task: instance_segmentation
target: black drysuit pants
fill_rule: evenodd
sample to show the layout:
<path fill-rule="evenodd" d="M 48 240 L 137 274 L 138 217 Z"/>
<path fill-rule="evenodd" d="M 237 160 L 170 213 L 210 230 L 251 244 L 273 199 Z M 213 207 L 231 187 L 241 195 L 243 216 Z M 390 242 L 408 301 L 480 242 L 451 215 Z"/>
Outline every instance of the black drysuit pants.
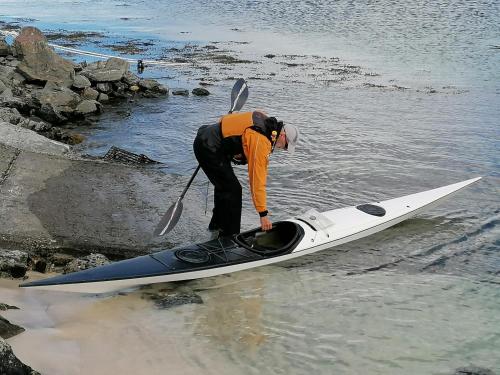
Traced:
<path fill-rule="evenodd" d="M 214 187 L 214 206 L 212 219 L 210 223 L 210 228 L 219 228 L 223 235 L 237 234 L 240 232 L 242 201 L 242 189 L 232 167 L 230 159 L 220 150 L 214 151 L 207 146 L 200 137 L 196 137 L 193 146 L 195 155 L 201 167 Z"/>

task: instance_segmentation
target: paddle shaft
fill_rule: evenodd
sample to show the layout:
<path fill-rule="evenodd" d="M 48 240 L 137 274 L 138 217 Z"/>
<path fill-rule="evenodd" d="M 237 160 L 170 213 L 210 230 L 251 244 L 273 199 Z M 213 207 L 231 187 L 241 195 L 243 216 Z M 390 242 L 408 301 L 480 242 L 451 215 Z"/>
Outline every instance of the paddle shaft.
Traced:
<path fill-rule="evenodd" d="M 193 181 L 200 169 L 200 165 L 198 163 L 198 165 L 191 177 L 186 186 L 181 194 L 179 198 L 179 200 L 182 200 L 184 197 L 187 191 L 191 185 Z"/>

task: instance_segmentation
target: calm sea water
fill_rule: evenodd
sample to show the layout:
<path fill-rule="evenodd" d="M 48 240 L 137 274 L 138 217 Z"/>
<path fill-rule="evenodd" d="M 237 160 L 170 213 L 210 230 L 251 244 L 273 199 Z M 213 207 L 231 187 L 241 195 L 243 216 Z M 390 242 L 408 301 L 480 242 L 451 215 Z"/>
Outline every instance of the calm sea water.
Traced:
<path fill-rule="evenodd" d="M 496 1 L 334 1 L 106 1 L 3 1 L 0 5 L 0 21 L 37 25 L 43 30 L 100 31 L 105 38 L 83 42 L 80 47 L 106 53 L 113 52 L 104 45 L 132 40 L 152 43 L 137 58 L 169 59 L 214 48 L 248 63 L 223 64 L 199 55 L 195 64 L 168 69 L 147 69 L 144 75 L 154 77 L 172 87 L 195 88 L 201 79 L 213 82 L 209 98 L 181 97 L 137 102 L 128 109 L 110 107 L 95 126 L 77 129 L 88 137 L 79 149 L 90 154 L 102 154 L 113 144 L 165 161 L 164 172 L 189 175 L 196 163 L 190 147 L 197 128 L 227 112 L 233 77 L 248 77 L 250 93 L 245 109 L 262 108 L 301 129 L 300 147 L 292 157 L 277 152 L 272 156 L 268 188 L 270 212 L 275 220 L 312 208 L 323 210 L 400 196 L 483 175 L 484 179 L 436 209 L 369 238 L 275 267 L 162 288 L 198 292 L 205 303 L 161 311 L 143 297 L 144 290 L 116 297 L 88 298 L 13 291 L 4 286 L 5 295 L 27 311 L 8 315 L 30 329 L 10 341 L 24 361 L 49 374 L 103 373 L 114 370 L 126 373 L 161 373 L 174 362 L 177 373 L 298 374 L 309 372 L 325 374 L 450 374 L 458 367 L 473 364 L 500 372 L 500 301 L 499 297 L 500 245 L 500 2 Z M 249 199 L 244 202 L 243 225 L 248 229 L 258 223 Z M 203 228 L 175 234 L 177 242 L 197 241 L 204 235 Z M 206 180 L 198 177 L 196 189 L 206 191 Z M 190 200 L 203 214 L 206 203 Z M 237 170 L 245 184 L 245 169 Z"/>

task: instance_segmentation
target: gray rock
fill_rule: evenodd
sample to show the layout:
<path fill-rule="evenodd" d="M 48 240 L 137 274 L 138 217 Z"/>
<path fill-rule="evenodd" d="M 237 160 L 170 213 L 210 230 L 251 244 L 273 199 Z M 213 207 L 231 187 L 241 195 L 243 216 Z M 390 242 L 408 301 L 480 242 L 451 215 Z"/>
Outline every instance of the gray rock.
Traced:
<path fill-rule="evenodd" d="M 38 115 L 45 120 L 52 123 L 61 123 L 67 121 L 67 119 L 73 115 L 76 108 L 81 101 L 81 97 L 79 95 L 68 88 L 48 81 L 43 90 L 36 92 L 36 100 L 40 105 L 40 109 Z"/>
<path fill-rule="evenodd" d="M 169 88 L 152 79 L 144 79 L 139 81 L 139 86 L 142 91 L 142 95 L 145 97 L 157 97 L 168 94 Z"/>
<path fill-rule="evenodd" d="M 10 47 L 5 40 L 5 38 L 0 38 L 0 56 L 6 56 L 10 54 Z"/>
<path fill-rule="evenodd" d="M 98 98 L 98 102 L 102 103 L 107 102 L 109 101 L 109 97 L 108 95 L 104 93 L 100 93 Z"/>
<path fill-rule="evenodd" d="M 12 96 L 12 92 L 10 89 L 6 89 L 0 96 L 0 107 L 14 108 L 18 110 L 19 112 L 24 113 L 29 113 L 33 109 L 38 107 L 32 98 L 28 98 L 24 99 Z"/>
<path fill-rule="evenodd" d="M 7 87 L 4 82 L 0 80 L 0 94 L 4 92 L 7 88 Z"/>
<path fill-rule="evenodd" d="M 52 125 L 42 121 L 32 121 L 32 122 L 34 125 L 32 129 L 33 130 L 37 132 L 45 132 L 51 129 L 52 127 Z"/>
<path fill-rule="evenodd" d="M 0 65 L 0 80 L 4 82 L 4 83 L 8 85 L 12 79 L 12 77 L 15 72 L 16 67 L 12 67 L 5 65 Z"/>
<path fill-rule="evenodd" d="M 85 88 L 82 94 L 82 98 L 84 99 L 95 100 L 99 97 L 99 92 L 96 90 L 90 87 L 86 87 L 88 88 Z"/>
<path fill-rule="evenodd" d="M 129 86 L 138 85 L 140 78 L 136 75 L 129 71 L 126 71 L 122 79 L 122 81 L 128 85 Z"/>
<path fill-rule="evenodd" d="M 80 103 L 81 99 L 79 95 L 68 88 L 52 82 L 47 82 L 43 90 L 37 92 L 37 99 L 41 105 L 46 104 L 51 104 L 55 107 L 63 109 L 69 112 L 75 109 L 78 104 Z"/>
<path fill-rule="evenodd" d="M 54 253 L 51 257 L 50 259 L 52 263 L 55 267 L 64 267 L 72 261 L 76 259 L 72 256 L 67 254 L 61 253 Z"/>
<path fill-rule="evenodd" d="M 50 272 L 53 268 L 53 267 L 52 263 L 49 262 L 44 259 L 39 259 L 35 261 L 33 268 L 34 271 L 41 273 L 45 273 Z"/>
<path fill-rule="evenodd" d="M 203 88 L 196 88 L 192 90 L 192 92 L 193 94 L 199 96 L 206 96 L 210 94 L 211 93 L 207 90 Z"/>
<path fill-rule="evenodd" d="M 7 122 L 11 124 L 16 125 L 20 123 L 23 118 L 20 114 L 18 110 L 15 108 L 4 107 L 0 107 L 0 121 Z"/>
<path fill-rule="evenodd" d="M 160 85 L 160 83 L 155 80 L 151 79 L 141 79 L 138 83 L 139 87 L 145 90 L 156 90 Z"/>
<path fill-rule="evenodd" d="M 25 329 L 21 327 L 11 323 L 6 319 L 1 316 L 0 317 L 0 335 L 3 339 L 7 339 L 17 335 L 25 331 Z"/>
<path fill-rule="evenodd" d="M 0 272 L 6 273 L 15 278 L 23 277 L 26 273 L 28 265 L 28 254 L 22 251 L 14 250 L 0 250 Z M 2 136 L 0 138 L 3 142 Z"/>
<path fill-rule="evenodd" d="M 95 100 L 84 100 L 75 108 L 75 113 L 79 115 L 83 115 L 83 116 L 99 112 L 100 108 L 100 103 Z"/>
<path fill-rule="evenodd" d="M 21 150 L 42 153 L 52 155 L 64 155 L 70 150 L 69 146 L 42 136 L 31 130 L 18 126 L 3 122 L 0 122 L 0 143 Z M 2 261 L 2 252 L 0 252 L 0 266 Z M 21 263 L 25 264 L 27 262 L 23 260 Z"/>
<path fill-rule="evenodd" d="M 2 92 L 0 95 L 1 98 L 5 98 L 9 99 L 13 98 L 13 93 L 11 89 L 6 87 Z"/>
<path fill-rule="evenodd" d="M 123 82 L 115 82 L 112 84 L 113 90 L 113 96 L 121 98 L 124 98 L 128 97 L 129 93 L 126 93 L 127 85 Z"/>
<path fill-rule="evenodd" d="M 189 90 L 185 89 L 176 89 L 171 91 L 172 95 L 178 95 L 185 96 L 189 96 Z"/>
<path fill-rule="evenodd" d="M 179 245 L 178 241 L 168 242 L 152 234 L 164 210 L 164 203 L 177 200 L 178 186 L 188 183 L 186 177 L 164 173 L 156 168 L 145 168 L 72 157 L 48 155 L 23 151 L 4 145 L 0 142 L 0 174 L 2 179 L 0 199 L 0 248 L 26 248 L 35 253 L 51 254 L 68 248 L 77 251 L 94 251 L 115 258 L 121 258 L 147 254 L 160 247 Z M 192 237 L 203 236 L 204 217 L 199 215 L 199 202 L 204 199 L 196 189 L 184 198 L 183 220 L 178 225 L 180 231 L 192 231 Z M 53 127 L 54 133 L 58 131 L 64 136 L 59 128 Z"/>
<path fill-rule="evenodd" d="M 112 92 L 112 87 L 111 83 L 107 82 L 101 82 L 103 83 L 98 83 L 96 86 L 96 88 L 99 92 L 108 94 Z"/>
<path fill-rule="evenodd" d="M 24 76 L 17 72 L 14 72 L 12 76 L 12 85 L 15 87 L 19 86 L 25 82 L 26 80 L 24 77 Z"/>
<path fill-rule="evenodd" d="M 103 265 L 110 263 L 107 257 L 101 254 L 94 253 L 82 258 L 76 259 L 70 262 L 66 265 L 64 269 L 64 273 L 78 272 L 79 271 Z"/>
<path fill-rule="evenodd" d="M 74 79 L 73 86 L 74 87 L 78 89 L 84 89 L 91 86 L 91 84 L 90 80 L 86 77 L 82 75 L 78 74 L 79 75 L 76 75 Z"/>
<path fill-rule="evenodd" d="M 111 58 L 104 62 L 100 61 L 95 63 L 88 64 L 88 66 L 81 71 L 81 74 L 85 76 L 93 82 L 108 82 L 119 81 L 123 78 L 125 74 L 129 69 L 129 64 L 127 61 L 117 58 Z"/>
<path fill-rule="evenodd" d="M 9 67 L 16 68 L 20 63 L 20 61 L 16 59 L 12 59 L 14 60 L 10 60 L 6 61 L 5 65 Z M 7 56 L 10 57 L 12 56 Z"/>
<path fill-rule="evenodd" d="M 58 82 L 65 85 L 69 85 L 73 82 L 74 68 L 74 64 L 56 54 L 48 44 L 46 37 L 37 28 L 31 27 L 23 27 L 16 38 L 13 47 L 17 56 L 20 58 L 21 62 L 16 68 L 27 80 L 43 82 L 50 81 Z"/>
<path fill-rule="evenodd" d="M 0 338 L 0 374 L 11 375 L 41 375 L 30 367 L 22 363 L 14 354 L 10 345 Z"/>
<path fill-rule="evenodd" d="M 203 300 L 199 295 L 192 293 L 185 293 L 163 294 L 156 295 L 151 295 L 149 298 L 153 300 L 156 306 L 161 309 L 166 309 L 187 304 L 203 304 Z"/>
<path fill-rule="evenodd" d="M 50 104 L 43 104 L 37 113 L 40 117 L 49 122 L 56 124 L 64 123 L 64 122 L 68 121 L 68 117 L 65 116 L 58 108 L 53 105 L 49 103 Z"/>

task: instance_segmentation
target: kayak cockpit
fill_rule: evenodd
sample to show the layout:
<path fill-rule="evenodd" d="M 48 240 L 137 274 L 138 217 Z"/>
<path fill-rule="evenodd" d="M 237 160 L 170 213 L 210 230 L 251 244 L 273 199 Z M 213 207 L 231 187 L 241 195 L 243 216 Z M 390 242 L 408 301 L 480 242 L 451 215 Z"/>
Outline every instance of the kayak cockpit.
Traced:
<path fill-rule="evenodd" d="M 293 222 L 287 221 L 282 221 L 274 224 L 271 230 L 263 232 L 259 228 L 239 234 L 234 238 L 237 244 L 251 251 L 264 256 L 274 256 L 291 252 L 294 249 L 304 236 L 304 231 L 301 226 Z"/>

